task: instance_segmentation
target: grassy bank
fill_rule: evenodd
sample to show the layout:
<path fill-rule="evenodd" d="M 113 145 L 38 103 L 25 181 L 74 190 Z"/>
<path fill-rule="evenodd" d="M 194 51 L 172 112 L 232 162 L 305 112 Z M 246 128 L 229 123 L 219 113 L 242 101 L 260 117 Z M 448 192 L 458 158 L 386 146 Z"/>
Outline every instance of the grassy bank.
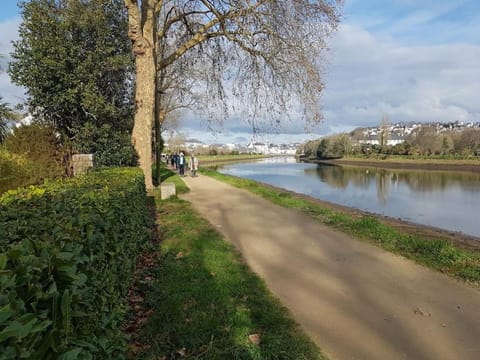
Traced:
<path fill-rule="evenodd" d="M 375 154 L 369 155 L 350 155 L 342 157 L 343 160 L 362 161 L 366 160 L 379 161 L 405 162 L 432 163 L 445 164 L 443 163 L 470 164 L 475 163 L 480 164 L 480 157 L 470 156 L 471 157 L 458 156 L 432 155 L 428 156 L 412 155 L 397 155 Z"/>
<path fill-rule="evenodd" d="M 257 160 L 268 157 L 264 155 L 246 154 L 240 154 L 238 155 L 202 155 L 198 156 L 200 165 L 203 166 L 208 165 L 212 165 L 224 163 L 238 162 L 243 161 L 248 161 Z"/>
<path fill-rule="evenodd" d="M 167 182 L 174 183 L 175 185 L 176 190 L 176 194 L 182 194 L 186 193 L 190 190 L 189 189 L 179 176 L 173 171 L 166 167 L 162 167 L 160 173 L 162 182 Z"/>
<path fill-rule="evenodd" d="M 154 265 L 139 274 L 138 293 L 134 298 L 141 299 L 144 314 L 149 315 L 137 338 L 142 343 L 135 346 L 138 351 L 130 356 L 136 359 L 263 359 L 324 359 L 318 349 L 303 333 L 298 326 L 290 317 L 287 310 L 271 295 L 262 281 L 250 271 L 233 246 L 229 245 L 213 227 L 196 213 L 188 202 L 174 198 L 164 201 L 159 200 L 159 194 L 154 194 L 157 205 L 157 223 L 161 232 L 160 249 Z M 177 183 L 182 180 L 166 172 L 167 180 Z"/>
<path fill-rule="evenodd" d="M 211 170 L 202 170 L 203 173 L 237 187 L 242 188 L 257 194 L 281 206 L 301 210 L 325 224 L 334 227 L 351 235 L 379 246 L 387 250 L 404 256 L 429 267 L 474 283 L 478 286 L 480 279 L 480 253 L 459 248 L 445 239 L 427 239 L 419 236 L 403 233 L 383 223 L 373 216 L 354 216 L 322 207 L 313 201 L 301 197 L 289 192 L 283 191 L 251 180 L 243 179 L 221 174 Z"/>
<path fill-rule="evenodd" d="M 480 157 L 464 158 L 447 158 L 439 156 L 419 157 L 392 155 L 386 155 L 376 154 L 378 155 L 364 156 L 346 156 L 339 159 L 330 160 L 306 159 L 306 161 L 321 162 L 343 165 L 370 166 L 386 168 L 401 168 L 412 169 L 435 170 L 447 170 L 470 171 L 480 171 Z"/>

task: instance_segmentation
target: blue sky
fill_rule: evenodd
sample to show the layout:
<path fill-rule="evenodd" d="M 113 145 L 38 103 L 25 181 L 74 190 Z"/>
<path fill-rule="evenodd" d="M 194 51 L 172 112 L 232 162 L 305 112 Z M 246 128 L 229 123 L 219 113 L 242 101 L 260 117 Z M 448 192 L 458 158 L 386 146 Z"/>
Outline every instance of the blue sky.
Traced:
<path fill-rule="evenodd" d="M 425 44 L 429 45 L 462 42 L 480 44 L 480 32 L 476 31 L 480 13 L 480 2 L 476 0 L 392 0 L 388 1 L 368 0 L 347 0 L 344 10 L 346 23 L 363 28 L 371 33 L 391 38 L 406 44 Z"/>
<path fill-rule="evenodd" d="M 343 12 L 343 20 L 338 32 L 331 38 L 325 75 L 326 88 L 322 103 L 325 120 L 312 134 L 304 134 L 304 123 L 290 123 L 280 130 L 280 134 L 264 134 L 263 139 L 274 142 L 301 141 L 340 131 L 348 131 L 359 126 L 373 126 L 378 124 L 383 116 L 388 116 L 392 122 L 403 121 L 469 121 L 480 122 L 480 60 L 480 0 L 346 0 Z M 248 141 L 252 137 L 248 125 L 234 121 L 225 123 L 221 133 L 213 136 L 196 117 L 186 113 L 182 123 L 182 131 L 189 137 L 193 137 L 209 142 Z M 17 37 L 16 30 L 20 21 L 15 0 L 2 0 L 0 14 L 0 54 L 6 54 L 11 51 L 10 41 Z M 23 96 L 23 90 L 11 85 L 7 74 L 1 73 L 0 78 L 0 94 L 7 101 L 13 104 L 20 102 Z"/>
<path fill-rule="evenodd" d="M 1 21 L 15 17 L 20 15 L 18 13 L 17 0 L 3 0 L 2 3 L 0 15 L 0 21 Z"/>

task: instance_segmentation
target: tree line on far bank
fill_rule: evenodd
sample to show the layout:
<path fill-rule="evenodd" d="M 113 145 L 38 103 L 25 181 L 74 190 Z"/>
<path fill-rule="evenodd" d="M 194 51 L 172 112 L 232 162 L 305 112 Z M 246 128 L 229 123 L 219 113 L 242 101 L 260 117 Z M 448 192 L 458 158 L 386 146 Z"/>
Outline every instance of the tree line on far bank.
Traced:
<path fill-rule="evenodd" d="M 451 157 L 460 158 L 476 157 L 480 156 L 480 129 L 472 128 L 465 129 L 461 131 L 446 131 L 438 132 L 435 126 L 429 125 L 425 125 L 418 128 L 405 138 L 404 142 L 393 145 L 387 145 L 371 144 L 363 142 L 356 132 L 338 134 L 310 141 L 304 144 L 301 150 L 305 157 L 324 159 L 330 159 L 339 158 L 349 155 L 374 156 L 402 155 L 403 156 L 438 156 L 447 158 Z M 381 133 L 385 137 L 389 134 Z"/>

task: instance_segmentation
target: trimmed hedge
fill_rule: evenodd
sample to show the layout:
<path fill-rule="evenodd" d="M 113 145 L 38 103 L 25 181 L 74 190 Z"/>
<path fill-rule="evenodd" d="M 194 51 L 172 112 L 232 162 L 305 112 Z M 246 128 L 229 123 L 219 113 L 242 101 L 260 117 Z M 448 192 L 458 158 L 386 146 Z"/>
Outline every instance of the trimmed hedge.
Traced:
<path fill-rule="evenodd" d="M 126 347 L 126 340 L 120 329 L 126 314 L 125 299 L 137 256 L 148 243 L 150 220 L 147 209 L 143 174 L 136 168 L 117 168 L 99 171 L 67 181 L 58 181 L 39 186 L 7 192 L 0 199 L 0 359 L 26 358 L 31 359 L 69 359 L 122 358 Z"/>

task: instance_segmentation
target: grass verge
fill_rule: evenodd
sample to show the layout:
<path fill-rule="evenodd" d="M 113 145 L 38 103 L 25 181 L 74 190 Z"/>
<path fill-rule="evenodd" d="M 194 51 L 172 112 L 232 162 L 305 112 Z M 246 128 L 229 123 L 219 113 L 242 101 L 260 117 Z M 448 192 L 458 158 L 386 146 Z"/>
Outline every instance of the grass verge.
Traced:
<path fill-rule="evenodd" d="M 184 183 L 179 175 L 173 171 L 166 167 L 162 167 L 160 172 L 161 178 L 161 182 L 171 182 L 175 184 L 176 192 L 176 194 L 183 194 L 188 192 L 189 190 L 185 183 Z"/>
<path fill-rule="evenodd" d="M 251 360 L 282 359 L 324 359 L 318 349 L 291 318 L 288 312 L 268 290 L 265 285 L 248 267 L 242 260 L 240 254 L 205 220 L 196 214 L 189 203 L 174 197 L 162 202 L 156 193 L 157 221 L 162 233 L 159 254 L 154 267 L 146 268 L 138 278 L 147 280 L 138 282 L 139 299 L 149 315 L 138 337 L 144 345 L 140 345 L 141 352 L 134 354 L 134 359 L 247 359 Z"/>
<path fill-rule="evenodd" d="M 331 226 L 351 235 L 379 246 L 388 251 L 399 254 L 429 267 L 462 279 L 476 286 L 480 285 L 480 253 L 460 248 L 446 239 L 427 239 L 419 236 L 403 233 L 383 223 L 373 216 L 364 216 L 356 217 L 321 207 L 314 202 L 297 196 L 293 193 L 276 189 L 254 181 L 221 174 L 215 171 L 207 169 L 202 169 L 202 173 L 232 185 L 252 192 L 281 206 L 301 210 L 325 224 Z"/>
<path fill-rule="evenodd" d="M 235 161 L 256 160 L 268 157 L 269 156 L 254 154 L 239 154 L 237 155 L 199 155 L 198 157 L 199 161 L 203 163 L 220 162 L 229 161 L 227 162 Z"/>
<path fill-rule="evenodd" d="M 463 156 L 456 156 L 452 155 L 448 156 L 435 155 L 427 156 L 401 155 L 372 154 L 367 156 L 365 155 L 350 155 L 342 157 L 341 160 L 356 161 L 362 162 L 363 161 L 376 161 L 380 163 L 387 161 L 389 162 L 410 163 L 415 163 L 448 164 L 453 164 L 460 165 L 469 164 L 480 165 L 480 157 L 476 156 L 471 156 L 467 157 Z"/>

